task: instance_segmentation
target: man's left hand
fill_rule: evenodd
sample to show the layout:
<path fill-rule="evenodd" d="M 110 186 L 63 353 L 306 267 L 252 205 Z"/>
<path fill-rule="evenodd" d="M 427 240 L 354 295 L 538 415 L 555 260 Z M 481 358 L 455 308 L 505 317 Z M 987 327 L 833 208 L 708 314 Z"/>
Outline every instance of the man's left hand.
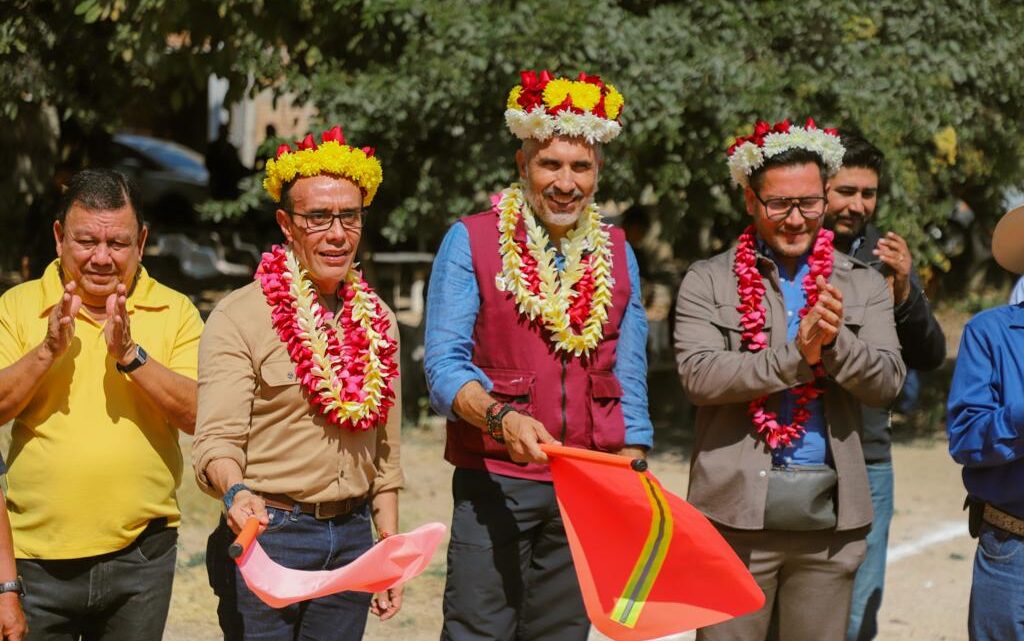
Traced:
<path fill-rule="evenodd" d="M 647 451 L 646 448 L 639 446 L 625 446 L 617 452 L 618 455 L 627 457 L 631 459 L 646 459 L 647 455 Z"/>
<path fill-rule="evenodd" d="M 885 236 L 879 240 L 873 253 L 886 265 L 890 268 L 892 273 L 886 277 L 892 291 L 895 304 L 899 305 L 907 299 L 910 293 L 910 274 L 913 262 L 912 255 L 906 242 L 902 237 L 893 232 L 887 232 Z"/>
<path fill-rule="evenodd" d="M 393 617 L 400 610 L 402 603 L 404 586 L 400 585 L 383 592 L 375 593 L 372 598 L 370 610 L 375 615 L 379 617 L 381 621 L 385 621 Z"/>
<path fill-rule="evenodd" d="M 109 353 L 120 365 L 128 365 L 135 357 L 135 350 L 136 346 L 131 335 L 129 317 L 126 306 L 126 288 L 123 284 L 119 284 L 115 292 L 108 296 L 106 303 L 106 322 L 104 326 L 104 334 Z"/>
<path fill-rule="evenodd" d="M 28 629 L 21 605 L 20 598 L 16 593 L 10 592 L 0 594 L 0 631 L 3 641 L 23 641 Z"/>

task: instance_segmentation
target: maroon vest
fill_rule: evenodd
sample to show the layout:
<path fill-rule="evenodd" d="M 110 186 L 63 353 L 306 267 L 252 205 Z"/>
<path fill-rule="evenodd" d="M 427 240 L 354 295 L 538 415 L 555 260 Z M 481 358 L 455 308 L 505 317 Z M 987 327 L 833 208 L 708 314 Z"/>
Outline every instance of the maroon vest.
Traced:
<path fill-rule="evenodd" d="M 565 445 L 614 452 L 623 446 L 625 428 L 621 405 L 622 389 L 613 371 L 621 322 L 631 294 L 623 232 L 617 228 L 610 228 L 612 261 L 613 295 L 601 343 L 586 357 L 563 356 L 555 351 L 547 332 L 519 312 L 512 294 L 497 290 L 495 279 L 501 269 L 497 213 L 494 209 L 460 219 L 468 230 L 474 270 L 480 294 L 481 303 L 473 333 L 474 351 L 472 360 L 493 382 L 492 396 L 528 413 L 542 423 L 554 437 Z M 505 448 L 479 429 L 461 420 L 447 423 L 446 459 L 457 467 L 484 469 L 502 475 L 539 480 L 551 480 L 547 465 L 513 463 Z M 524 225 L 520 223 L 516 238 L 525 238 Z"/>

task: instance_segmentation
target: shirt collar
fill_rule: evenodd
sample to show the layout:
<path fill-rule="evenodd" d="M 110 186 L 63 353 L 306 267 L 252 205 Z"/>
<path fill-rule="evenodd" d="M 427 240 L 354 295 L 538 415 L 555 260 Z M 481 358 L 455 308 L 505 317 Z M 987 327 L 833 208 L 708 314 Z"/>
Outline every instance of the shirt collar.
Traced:
<path fill-rule="evenodd" d="M 787 274 L 783 266 L 776 257 L 773 251 L 762 239 L 759 235 L 756 235 L 756 243 L 758 252 L 765 258 L 771 261 L 776 265 L 777 271 L 780 275 Z M 796 277 L 807 264 L 811 250 L 809 250 L 800 257 L 797 263 L 796 272 L 793 276 Z"/>
<path fill-rule="evenodd" d="M 172 302 L 170 290 L 159 285 L 156 280 L 149 276 L 147 270 L 140 265 L 137 279 L 127 298 L 126 306 L 129 314 L 137 308 L 157 310 L 169 307 Z M 55 259 L 46 268 L 41 278 L 42 292 L 44 308 L 40 316 L 47 315 L 63 294 L 64 284 L 62 280 L 59 259 Z"/>
<path fill-rule="evenodd" d="M 1024 329 L 1024 302 L 1022 302 L 1017 304 L 1009 306 L 1010 310 L 1011 318 L 1009 323 L 1009 327 L 1019 329 Z"/>

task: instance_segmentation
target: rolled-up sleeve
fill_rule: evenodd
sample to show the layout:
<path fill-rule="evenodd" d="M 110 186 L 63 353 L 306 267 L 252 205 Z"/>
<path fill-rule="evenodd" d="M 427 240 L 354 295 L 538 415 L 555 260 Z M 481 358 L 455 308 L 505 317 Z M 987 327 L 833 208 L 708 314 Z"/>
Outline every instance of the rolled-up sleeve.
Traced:
<path fill-rule="evenodd" d="M 455 223 L 446 235 L 435 259 L 429 284 L 425 336 L 425 352 L 424 363 L 429 390 L 431 407 L 440 414 L 452 420 L 456 419 L 452 406 L 458 391 L 468 382 L 476 380 L 489 392 L 492 388 L 492 383 L 482 370 L 472 363 L 473 347 L 472 336 L 480 305 L 480 295 L 473 267 L 468 231 L 462 223 Z"/>
<path fill-rule="evenodd" d="M 626 249 L 628 270 L 631 288 L 631 296 L 622 320 L 616 354 L 616 362 L 613 370 L 623 389 L 622 406 L 625 425 L 625 445 L 642 446 L 649 448 L 653 446 L 653 426 L 650 420 L 648 402 L 646 345 L 648 332 L 646 314 L 641 300 L 639 270 L 634 252 L 627 244 Z"/>
<path fill-rule="evenodd" d="M 197 482 L 205 492 L 215 495 L 206 475 L 206 468 L 212 460 L 223 458 L 234 460 L 243 471 L 246 466 L 246 447 L 250 433 L 252 406 L 255 394 L 256 374 L 249 347 L 237 325 L 225 312 L 215 309 L 208 320 L 199 343 L 198 392 L 198 403 L 196 427 L 192 453 L 192 460 Z"/>

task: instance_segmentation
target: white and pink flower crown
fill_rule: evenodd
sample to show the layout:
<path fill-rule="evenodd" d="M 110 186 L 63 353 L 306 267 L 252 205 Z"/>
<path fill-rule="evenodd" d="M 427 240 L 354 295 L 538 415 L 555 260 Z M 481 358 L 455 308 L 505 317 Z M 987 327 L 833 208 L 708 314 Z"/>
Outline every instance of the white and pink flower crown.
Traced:
<path fill-rule="evenodd" d="M 612 85 L 604 83 L 599 76 L 591 76 L 581 72 L 576 80 L 553 77 L 546 69 L 537 74 L 533 70 L 521 72 L 521 84 L 514 87 L 509 93 L 505 114 L 506 123 L 513 134 L 522 140 L 533 139 L 544 141 L 555 135 L 582 137 L 592 144 L 609 142 L 621 132 L 620 116 L 624 103 L 623 97 Z"/>
<path fill-rule="evenodd" d="M 829 174 L 836 174 L 841 167 L 845 149 L 840 141 L 838 130 L 831 128 L 821 129 L 817 128 L 813 119 L 808 118 L 804 127 L 791 125 L 788 119 L 771 125 L 764 121 L 756 122 L 752 136 L 739 136 L 727 150 L 728 164 L 734 183 L 743 187 L 749 186 L 749 176 L 764 164 L 767 159 L 792 149 L 803 149 L 817 154 L 824 162 Z"/>

